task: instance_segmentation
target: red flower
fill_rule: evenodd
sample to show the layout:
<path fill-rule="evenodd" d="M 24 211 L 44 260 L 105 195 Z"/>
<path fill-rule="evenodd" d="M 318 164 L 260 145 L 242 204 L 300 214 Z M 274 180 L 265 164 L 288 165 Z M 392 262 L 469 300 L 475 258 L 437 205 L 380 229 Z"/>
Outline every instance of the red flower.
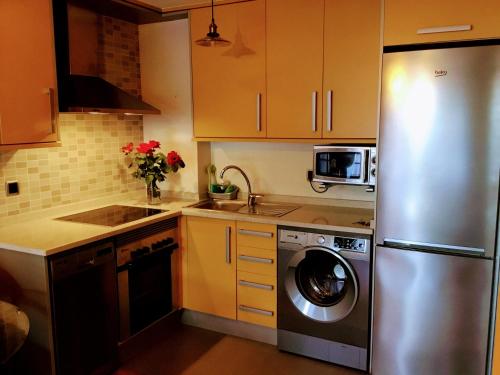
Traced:
<path fill-rule="evenodd" d="M 128 144 L 122 147 L 121 150 L 123 152 L 126 154 L 130 154 L 128 153 L 132 152 L 133 148 L 133 143 L 128 143 Z"/>
<path fill-rule="evenodd" d="M 171 166 L 175 166 L 174 165 L 183 163 L 183 162 L 180 156 L 176 151 L 172 151 L 167 154 L 167 164 Z"/>
<path fill-rule="evenodd" d="M 142 143 L 136 148 L 137 152 L 147 154 L 151 154 L 153 153 L 153 149 L 150 145 L 149 143 Z"/>
<path fill-rule="evenodd" d="M 150 140 L 148 143 L 151 148 L 158 148 L 160 147 L 160 143 L 159 142 L 154 140 Z"/>

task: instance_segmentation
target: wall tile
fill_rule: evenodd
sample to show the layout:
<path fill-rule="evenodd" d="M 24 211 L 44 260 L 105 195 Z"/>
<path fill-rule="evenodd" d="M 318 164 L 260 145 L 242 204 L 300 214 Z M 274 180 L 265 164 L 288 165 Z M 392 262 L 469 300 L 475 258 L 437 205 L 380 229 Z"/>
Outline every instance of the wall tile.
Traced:
<path fill-rule="evenodd" d="M 0 217 L 77 202 L 114 193 L 121 193 L 144 189 L 143 183 L 133 178 L 124 161 L 124 157 L 120 147 L 129 142 L 137 144 L 143 141 L 143 131 L 142 118 L 138 116 L 74 114 L 61 114 L 59 119 L 62 147 L 18 150 L 0 153 Z M 20 195 L 5 197 L 5 183 L 10 180 L 18 180 L 20 187 Z"/>

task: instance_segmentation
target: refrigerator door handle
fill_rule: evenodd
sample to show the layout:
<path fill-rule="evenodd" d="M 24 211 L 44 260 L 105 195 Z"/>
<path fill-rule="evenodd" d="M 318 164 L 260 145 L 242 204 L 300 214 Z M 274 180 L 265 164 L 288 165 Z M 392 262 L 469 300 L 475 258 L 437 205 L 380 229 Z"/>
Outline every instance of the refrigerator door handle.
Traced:
<path fill-rule="evenodd" d="M 444 253 L 457 253 L 480 256 L 484 256 L 485 252 L 485 249 L 478 248 L 449 245 L 430 243 L 416 242 L 396 239 L 384 238 L 384 246 L 390 247 L 419 249 L 423 250 L 436 251 Z"/>

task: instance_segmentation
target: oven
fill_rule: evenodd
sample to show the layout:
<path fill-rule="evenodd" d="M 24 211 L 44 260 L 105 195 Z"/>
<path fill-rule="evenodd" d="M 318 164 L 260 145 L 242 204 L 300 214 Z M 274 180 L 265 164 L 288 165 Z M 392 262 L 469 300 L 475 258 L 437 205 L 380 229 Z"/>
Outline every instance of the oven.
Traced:
<path fill-rule="evenodd" d="M 326 184 L 343 184 L 360 185 L 375 186 L 376 176 L 376 148 L 372 146 L 362 146 L 350 145 L 346 146 L 336 145 L 315 145 L 313 152 L 314 157 L 313 176 L 313 181 Z"/>
<path fill-rule="evenodd" d="M 173 311 L 172 254 L 178 247 L 177 238 L 177 218 L 168 219 L 121 235 L 116 238 L 119 313 L 120 319 L 120 343 L 124 341 Z"/>

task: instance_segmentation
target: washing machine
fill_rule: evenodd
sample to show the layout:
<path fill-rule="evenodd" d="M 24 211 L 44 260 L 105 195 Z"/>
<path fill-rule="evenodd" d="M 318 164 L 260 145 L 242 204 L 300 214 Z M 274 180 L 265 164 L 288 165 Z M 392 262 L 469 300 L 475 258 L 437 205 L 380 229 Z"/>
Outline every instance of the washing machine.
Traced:
<path fill-rule="evenodd" d="M 371 236 L 337 232 L 331 232 L 300 228 L 280 227 L 278 238 L 278 313 L 277 317 L 278 335 L 278 349 L 366 371 L 368 367 L 368 354 L 370 331 L 370 288 Z"/>

